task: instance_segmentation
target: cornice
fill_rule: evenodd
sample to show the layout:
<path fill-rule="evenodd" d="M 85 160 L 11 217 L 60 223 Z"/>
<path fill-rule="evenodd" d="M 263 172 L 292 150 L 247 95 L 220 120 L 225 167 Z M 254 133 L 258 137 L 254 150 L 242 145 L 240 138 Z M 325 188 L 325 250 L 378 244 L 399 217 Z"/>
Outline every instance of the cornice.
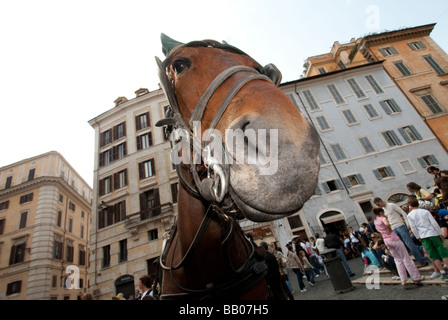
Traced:
<path fill-rule="evenodd" d="M 378 45 L 384 43 L 399 41 L 406 39 L 420 37 L 429 36 L 433 29 L 436 23 L 416 27 L 393 31 L 381 33 L 379 34 L 369 35 L 363 38 L 361 47 L 364 46 L 371 46 Z"/>

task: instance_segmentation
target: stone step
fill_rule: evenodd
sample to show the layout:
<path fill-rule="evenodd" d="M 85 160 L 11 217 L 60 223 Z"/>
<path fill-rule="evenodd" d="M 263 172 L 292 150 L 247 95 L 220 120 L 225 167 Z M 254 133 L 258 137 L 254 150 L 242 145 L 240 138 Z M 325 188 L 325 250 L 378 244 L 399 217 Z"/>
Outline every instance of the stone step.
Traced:
<path fill-rule="evenodd" d="M 423 278 L 421 283 L 427 285 L 448 285 L 448 281 L 443 280 L 439 277 L 435 279 L 430 279 L 430 277 L 434 271 L 432 265 L 428 264 L 429 265 L 418 269 Z M 394 280 L 392 272 L 384 268 L 377 271 L 379 275 L 380 284 L 401 285 L 401 279 Z M 373 278 L 373 272 L 370 274 L 368 274 L 359 278 L 352 280 L 352 283 L 359 284 L 371 283 L 373 281 L 372 276 Z M 413 283 L 412 279 L 408 276 L 408 283 Z"/>

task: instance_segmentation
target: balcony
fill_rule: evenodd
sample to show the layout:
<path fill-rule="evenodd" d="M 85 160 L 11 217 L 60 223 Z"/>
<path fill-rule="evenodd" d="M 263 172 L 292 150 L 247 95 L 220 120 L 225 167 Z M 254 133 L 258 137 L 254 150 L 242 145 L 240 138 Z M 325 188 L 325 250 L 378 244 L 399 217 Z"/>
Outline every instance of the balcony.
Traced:
<path fill-rule="evenodd" d="M 126 216 L 125 226 L 128 230 L 135 237 L 134 241 L 138 239 L 140 233 L 148 230 L 148 226 L 152 228 L 156 225 L 157 226 L 163 225 L 164 230 L 168 231 L 174 222 L 174 217 L 175 213 L 173 207 L 173 203 L 167 202 L 155 207 L 151 208 L 147 210 L 140 211 Z"/>

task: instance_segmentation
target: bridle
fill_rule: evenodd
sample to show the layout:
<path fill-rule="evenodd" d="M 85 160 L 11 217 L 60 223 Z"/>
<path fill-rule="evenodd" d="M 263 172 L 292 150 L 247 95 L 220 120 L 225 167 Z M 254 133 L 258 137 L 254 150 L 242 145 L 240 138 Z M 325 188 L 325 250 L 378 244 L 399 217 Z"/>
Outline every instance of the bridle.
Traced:
<path fill-rule="evenodd" d="M 189 169 L 194 181 L 194 186 L 184 176 L 181 168 L 188 168 L 187 164 L 179 163 L 175 165 L 179 179 L 184 187 L 192 194 L 198 198 L 204 199 L 210 204 L 193 240 L 180 262 L 176 265 L 167 266 L 166 261 L 169 250 L 173 243 L 177 229 L 177 223 L 174 224 L 169 236 L 164 243 L 159 261 L 162 268 L 170 273 L 173 283 L 184 293 L 178 294 L 162 294 L 161 299 L 198 298 L 202 299 L 232 294 L 236 297 L 255 285 L 264 277 L 267 267 L 257 254 L 255 246 L 240 229 L 239 237 L 250 244 L 249 248 L 245 246 L 248 258 L 239 269 L 234 269 L 230 260 L 230 253 L 228 249 L 228 241 L 234 230 L 235 221 L 229 215 L 235 215 L 238 210 L 228 194 L 229 190 L 230 162 L 219 159 L 213 155 L 208 143 L 213 136 L 213 132 L 233 99 L 244 85 L 254 80 L 263 80 L 268 81 L 278 86 L 281 80 L 281 73 L 272 63 L 264 67 L 258 65 L 257 69 L 246 66 L 234 66 L 224 70 L 212 81 L 194 107 L 192 115 L 187 124 L 181 113 L 175 92 L 174 84 L 167 74 L 166 69 L 173 55 L 178 49 L 186 47 L 209 47 L 221 49 L 248 56 L 239 49 L 229 45 L 210 40 L 187 43 L 172 49 L 164 62 L 156 57 L 161 86 L 170 104 L 166 118 L 156 123 L 156 126 L 166 126 L 166 134 L 169 134 L 173 152 L 175 145 L 181 142 L 182 138 L 187 138 L 194 160 Z M 227 263 L 233 271 L 233 275 L 223 283 L 214 283 L 209 285 L 204 289 L 193 289 L 185 288 L 175 281 L 173 272 L 185 266 L 200 241 L 203 237 L 211 220 L 217 220 L 222 226 L 221 245 L 228 253 L 224 255 Z M 212 97 L 225 81 L 237 73 L 244 73 L 227 94 L 213 118 L 207 132 L 206 138 L 202 142 L 202 137 L 198 136 L 196 124 L 202 122 L 209 102 Z M 207 172 L 207 177 L 201 180 L 199 171 L 196 164 L 198 160 L 203 162 Z M 174 253 L 177 245 L 177 241 L 172 251 L 171 263 L 173 263 Z M 225 157 L 229 157 L 225 147 L 221 145 Z M 223 228 L 228 229 L 223 233 Z"/>
<path fill-rule="evenodd" d="M 243 51 L 227 44 L 221 44 L 215 41 L 210 40 L 206 41 L 196 41 L 174 48 L 163 63 L 157 56 L 158 73 L 162 88 L 170 104 L 166 118 L 158 122 L 155 126 L 167 126 L 167 131 L 170 135 L 170 142 L 179 143 L 182 137 L 187 138 L 188 144 L 192 145 L 193 157 L 193 164 L 202 158 L 204 164 L 207 169 L 207 178 L 201 180 L 199 176 L 197 166 L 191 164 L 190 169 L 195 185 L 188 182 L 183 175 L 180 164 L 176 164 L 176 170 L 180 180 L 184 187 L 197 197 L 200 197 L 214 204 L 221 204 L 228 192 L 230 171 L 229 161 L 223 161 L 214 156 L 211 152 L 210 144 L 207 144 L 213 136 L 213 132 L 233 99 L 245 84 L 254 80 L 264 80 L 279 85 L 281 80 L 281 73 L 272 63 L 262 68 L 259 64 L 256 69 L 246 66 L 233 66 L 221 72 L 210 84 L 196 104 L 188 125 L 182 116 L 174 89 L 173 81 L 168 78 L 166 71 L 167 63 L 178 49 L 186 47 L 213 47 L 248 56 Z M 207 135 L 203 142 L 201 137 L 197 135 L 197 125 L 203 120 L 209 101 L 222 84 L 233 75 L 241 72 L 246 73 L 230 90 L 218 109 L 207 131 Z M 226 157 L 230 157 L 224 146 L 222 154 Z"/>

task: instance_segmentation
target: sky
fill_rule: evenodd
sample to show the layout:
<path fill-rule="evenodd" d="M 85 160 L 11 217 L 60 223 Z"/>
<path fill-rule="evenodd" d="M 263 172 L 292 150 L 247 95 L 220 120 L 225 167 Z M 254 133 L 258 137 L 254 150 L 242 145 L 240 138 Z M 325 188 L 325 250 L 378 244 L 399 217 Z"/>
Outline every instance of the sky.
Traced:
<path fill-rule="evenodd" d="M 241 49 L 263 65 L 274 63 L 283 73 L 283 83 L 301 78 L 304 62 L 308 57 L 329 52 L 334 42 L 347 43 L 352 38 L 357 38 L 376 32 L 383 32 L 433 23 L 437 23 L 431 36 L 444 51 L 448 53 L 448 0 L 379 0 L 188 0 L 155 1 L 151 0 L 75 0 L 0 0 L 0 167 L 53 150 L 60 152 L 89 185 L 93 187 L 94 130 L 87 122 L 114 107 L 114 100 L 120 96 L 132 99 L 139 88 L 157 89 L 159 83 L 154 56 L 164 59 L 159 38 L 162 32 L 181 42 L 206 39 L 223 40 Z"/>

